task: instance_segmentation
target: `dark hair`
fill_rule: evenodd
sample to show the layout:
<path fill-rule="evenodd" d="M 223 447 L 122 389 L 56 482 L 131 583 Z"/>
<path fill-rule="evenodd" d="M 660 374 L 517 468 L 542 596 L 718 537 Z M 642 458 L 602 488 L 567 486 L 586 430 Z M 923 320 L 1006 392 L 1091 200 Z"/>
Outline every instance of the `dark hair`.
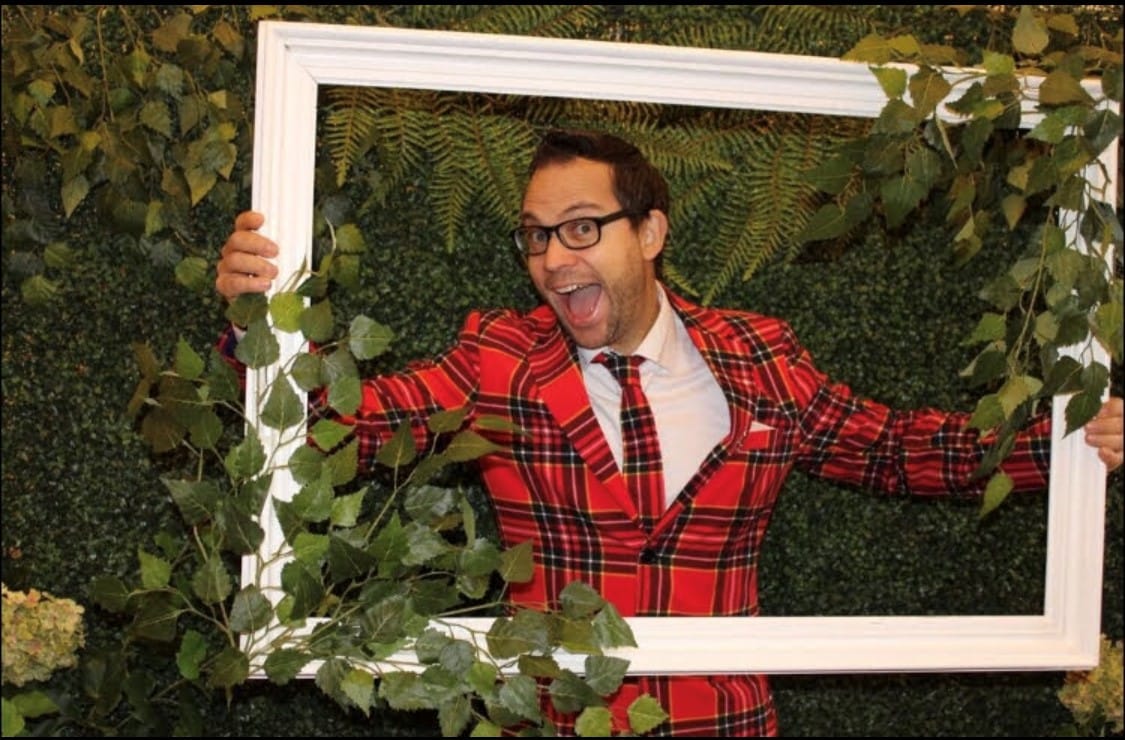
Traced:
<path fill-rule="evenodd" d="M 542 166 L 568 162 L 578 157 L 610 165 L 613 173 L 613 189 L 622 209 L 639 212 L 643 216 L 632 219 L 635 225 L 649 210 L 656 209 L 668 214 L 669 206 L 668 185 L 661 172 L 652 165 L 635 145 L 611 134 L 589 131 L 555 129 L 546 133 L 532 157 L 529 169 L 529 177 Z"/>
<path fill-rule="evenodd" d="M 668 185 L 662 173 L 650 163 L 635 145 L 611 134 L 593 131 L 554 129 L 546 133 L 532 156 L 529 171 L 529 177 L 545 165 L 565 163 L 578 158 L 609 164 L 612 170 L 614 194 L 622 208 L 639 214 L 630 217 L 630 221 L 635 228 L 650 210 L 658 210 L 668 214 L 670 202 Z M 657 277 L 662 277 L 664 250 L 654 260 Z"/>

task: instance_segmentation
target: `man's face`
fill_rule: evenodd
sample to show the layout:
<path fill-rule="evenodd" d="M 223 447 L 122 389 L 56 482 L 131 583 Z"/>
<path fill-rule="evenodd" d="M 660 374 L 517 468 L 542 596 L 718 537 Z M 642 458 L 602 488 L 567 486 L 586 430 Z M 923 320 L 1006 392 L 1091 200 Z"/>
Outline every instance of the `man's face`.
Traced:
<path fill-rule="evenodd" d="M 632 354 L 652 325 L 659 309 L 653 261 L 663 247 L 667 224 L 663 213 L 654 210 L 636 229 L 627 217 L 602 225 L 600 242 L 583 250 L 569 250 L 553 234 L 545 253 L 528 257 L 528 271 L 538 291 L 554 310 L 563 326 L 580 346 L 591 348 L 609 346 L 622 354 Z M 607 164 L 577 158 L 567 163 L 547 165 L 538 169 L 526 187 L 520 223 L 526 226 L 552 226 L 574 218 L 606 216 L 622 208 L 612 190 L 612 169 Z"/>

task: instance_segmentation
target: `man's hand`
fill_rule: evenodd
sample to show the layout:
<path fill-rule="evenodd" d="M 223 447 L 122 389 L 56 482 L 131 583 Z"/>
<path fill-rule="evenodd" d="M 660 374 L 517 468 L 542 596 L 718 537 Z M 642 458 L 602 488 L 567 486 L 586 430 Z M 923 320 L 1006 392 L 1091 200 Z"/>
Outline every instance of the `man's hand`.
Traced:
<path fill-rule="evenodd" d="M 215 289 L 230 302 L 245 293 L 264 293 L 270 288 L 273 279 L 277 277 L 278 268 L 269 260 L 278 255 L 278 245 L 257 232 L 266 219 L 262 214 L 252 211 L 245 211 L 236 218 L 234 230 L 227 239 L 221 251 L 221 257 L 216 267 Z"/>
<path fill-rule="evenodd" d="M 1125 434 L 1125 422 L 1123 418 L 1123 400 L 1119 397 L 1111 397 L 1101 408 L 1097 416 L 1085 425 L 1084 429 L 1086 442 L 1093 447 L 1097 448 L 1099 457 L 1105 464 L 1109 472 L 1121 466 L 1123 461 L 1123 434 Z"/>

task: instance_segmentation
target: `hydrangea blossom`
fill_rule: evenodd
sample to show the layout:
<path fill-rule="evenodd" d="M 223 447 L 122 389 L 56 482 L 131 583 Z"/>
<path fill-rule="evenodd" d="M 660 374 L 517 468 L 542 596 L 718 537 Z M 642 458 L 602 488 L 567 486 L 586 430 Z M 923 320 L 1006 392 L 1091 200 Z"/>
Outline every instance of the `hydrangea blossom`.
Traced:
<path fill-rule="evenodd" d="M 72 667 L 77 664 L 77 652 L 84 645 L 85 637 L 82 615 L 85 610 L 73 600 L 55 597 L 48 593 L 32 589 L 26 592 L 9 590 L 6 585 L 0 584 L 3 602 L 2 617 L 3 634 L 2 683 L 17 686 L 33 681 L 45 681 L 56 669 Z"/>
<path fill-rule="evenodd" d="M 1099 734 L 1102 728 L 1094 725 L 1103 722 L 1111 727 L 1113 732 L 1120 733 L 1125 729 L 1123 714 L 1123 641 L 1112 642 L 1103 634 L 1101 638 L 1099 665 L 1091 671 L 1068 672 L 1063 686 L 1058 692 L 1059 699 L 1073 715 L 1078 727 L 1091 729 Z"/>

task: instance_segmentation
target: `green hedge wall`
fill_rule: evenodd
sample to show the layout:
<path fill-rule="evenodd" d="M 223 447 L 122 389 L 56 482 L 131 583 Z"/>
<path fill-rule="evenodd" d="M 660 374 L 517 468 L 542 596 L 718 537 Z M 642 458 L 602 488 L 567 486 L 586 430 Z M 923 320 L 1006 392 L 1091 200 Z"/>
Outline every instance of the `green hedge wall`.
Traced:
<path fill-rule="evenodd" d="M 174 456 L 152 457 L 123 413 L 138 376 L 130 342 L 147 341 L 166 356 L 179 336 L 201 349 L 212 343 L 222 325 L 223 305 L 212 295 L 189 292 L 152 260 L 79 211 L 64 235 L 83 253 L 80 265 L 65 276 L 64 297 L 46 306 L 30 307 L 20 299 L 18 280 L 6 268 L 3 282 L 2 431 L 3 581 L 11 588 L 34 587 L 84 601 L 92 577 L 134 572 L 137 550 L 162 529 L 179 525 L 160 478 L 186 463 Z M 795 474 L 786 486 L 768 536 L 761 574 L 763 612 L 774 615 L 1040 613 L 1043 594 L 1045 496 L 1012 498 L 982 523 L 973 504 L 888 500 Z M 823 369 L 863 394 L 899 407 L 971 408 L 975 396 L 956 375 L 972 355 L 958 344 L 982 308 L 975 293 L 1006 261 L 1005 249 L 988 250 L 965 269 L 950 264 L 945 231 L 937 221 L 898 238 L 876 232 L 835 260 L 809 258 L 767 265 L 748 283 L 729 287 L 715 302 L 788 318 Z M 474 233 L 449 254 L 427 216 L 423 183 L 361 219 L 371 251 L 363 266 L 363 290 L 343 301 L 394 328 L 398 339 L 380 363 L 391 367 L 447 345 L 468 308 L 496 305 L 531 306 L 536 298 L 503 236 L 506 225 L 479 219 Z M 782 676 L 774 678 L 783 734 L 790 736 L 1049 736 L 1069 717 L 1055 696 L 1062 674 Z M 214 736 L 435 736 L 437 723 L 426 713 L 366 717 L 342 711 L 309 682 L 281 687 L 258 683 L 238 692 L 229 705 L 217 697 L 199 697 L 199 711 Z M 1106 528 L 1102 631 L 1119 640 L 1122 634 L 1122 475 L 1111 476 Z M 193 214 L 215 257 L 236 211 L 248 205 L 246 182 L 227 213 L 212 204 Z M 95 607 L 87 606 L 90 650 L 117 639 L 122 626 Z M 915 22 L 925 5 L 885 11 L 901 24 Z M 675 258 L 691 266 L 691 235 L 677 234 Z M 19 198 L 4 167 L 5 199 Z M 251 152 L 241 151 L 238 173 L 247 173 Z M 840 53 L 842 44 L 833 41 L 823 53 Z M 1121 394 L 1120 371 L 1115 368 L 1115 390 Z"/>

